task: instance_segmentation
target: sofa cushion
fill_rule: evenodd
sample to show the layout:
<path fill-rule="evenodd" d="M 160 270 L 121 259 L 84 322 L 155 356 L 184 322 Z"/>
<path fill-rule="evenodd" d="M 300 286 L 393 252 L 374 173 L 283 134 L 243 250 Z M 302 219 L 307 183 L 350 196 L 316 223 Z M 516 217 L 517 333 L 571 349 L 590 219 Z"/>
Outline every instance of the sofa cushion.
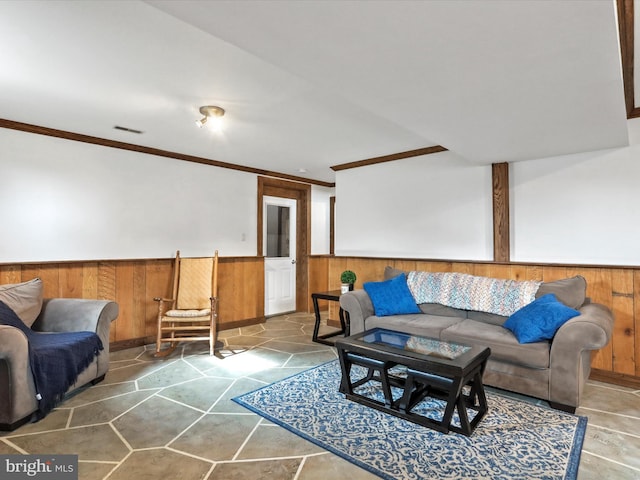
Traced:
<path fill-rule="evenodd" d="M 437 303 L 423 303 L 418 305 L 422 313 L 432 315 L 451 317 L 463 318 L 467 318 L 467 311 L 465 310 L 459 309 L 452 307 L 445 306 Z"/>
<path fill-rule="evenodd" d="M 496 325 L 502 326 L 508 317 L 492 313 L 484 312 L 469 310 L 467 313 L 467 318 L 491 324 Z"/>
<path fill-rule="evenodd" d="M 469 319 L 465 319 L 443 330 L 440 339 L 468 345 L 482 345 L 491 348 L 491 359 L 504 361 L 519 365 L 537 368 L 549 368 L 550 345 L 547 341 L 523 344 L 519 343 L 512 332 L 500 326 L 489 324 Z"/>
<path fill-rule="evenodd" d="M 421 313 L 407 285 L 405 275 L 402 274 L 392 279 L 380 282 L 364 282 L 363 287 L 369 296 L 372 302 L 376 316 L 385 316 L 403 314 Z"/>
<path fill-rule="evenodd" d="M 511 315 L 504 324 L 504 327 L 512 331 L 520 343 L 529 343 L 552 339 L 556 332 L 565 322 L 574 317 L 580 315 L 580 312 L 569 307 L 557 300 L 554 294 L 550 293 L 539 298 Z"/>
<path fill-rule="evenodd" d="M 406 274 L 408 273 L 404 271 L 390 266 L 386 266 L 384 270 L 384 280 L 389 280 L 398 276 L 402 274 Z"/>
<path fill-rule="evenodd" d="M 410 334 L 439 339 L 442 330 L 463 320 L 457 317 L 419 314 L 411 314 L 409 315 L 401 315 L 380 317 L 376 316 L 368 317 L 365 321 L 365 329 L 382 328 L 398 331 Z"/>
<path fill-rule="evenodd" d="M 0 285 L 0 300 L 7 305 L 10 309 L 14 311 L 27 327 L 31 327 L 40 313 L 43 302 L 43 285 L 41 279 L 35 278 L 29 281 L 15 284 L 10 284 Z"/>
<path fill-rule="evenodd" d="M 550 282 L 545 282 L 541 284 L 535 296 L 539 298 L 549 293 L 553 293 L 559 301 L 571 308 L 576 309 L 580 308 L 585 301 L 586 295 L 586 281 L 584 277 L 578 275 L 573 277 Z"/>

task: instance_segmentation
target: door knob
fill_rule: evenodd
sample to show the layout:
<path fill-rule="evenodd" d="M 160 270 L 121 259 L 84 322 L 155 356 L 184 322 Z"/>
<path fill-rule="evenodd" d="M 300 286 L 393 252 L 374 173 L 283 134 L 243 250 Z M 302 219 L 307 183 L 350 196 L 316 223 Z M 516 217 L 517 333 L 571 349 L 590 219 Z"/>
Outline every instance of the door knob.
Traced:
<path fill-rule="evenodd" d="M 296 264 L 296 260 L 294 259 L 292 259 L 291 262 L 292 264 Z"/>

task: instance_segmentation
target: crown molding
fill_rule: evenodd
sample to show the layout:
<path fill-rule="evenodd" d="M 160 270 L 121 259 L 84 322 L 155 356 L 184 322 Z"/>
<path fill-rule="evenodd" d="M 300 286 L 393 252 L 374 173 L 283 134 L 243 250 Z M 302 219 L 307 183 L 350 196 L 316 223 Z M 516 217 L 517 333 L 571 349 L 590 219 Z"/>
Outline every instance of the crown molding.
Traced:
<path fill-rule="evenodd" d="M 335 182 L 328 182 L 290 175 L 282 173 L 224 162 L 212 159 L 190 155 L 144 146 L 112 140 L 45 127 L 4 119 L 0 119 L 0 128 L 4 128 L 70 140 L 124 150 L 153 155 L 229 169 L 260 175 L 284 179 L 307 184 L 312 184 L 327 187 L 335 187 Z"/>
<path fill-rule="evenodd" d="M 393 154 L 357 161 L 331 166 L 332 170 L 337 171 L 355 168 L 407 158 L 448 151 L 448 148 L 437 145 L 435 146 L 427 147 Z"/>

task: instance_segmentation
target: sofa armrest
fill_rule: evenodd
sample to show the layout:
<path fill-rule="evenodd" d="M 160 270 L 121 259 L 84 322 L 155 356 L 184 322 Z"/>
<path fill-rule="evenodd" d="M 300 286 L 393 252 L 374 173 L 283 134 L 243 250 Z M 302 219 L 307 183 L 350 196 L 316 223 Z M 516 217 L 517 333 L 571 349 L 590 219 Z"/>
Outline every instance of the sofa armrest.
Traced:
<path fill-rule="evenodd" d="M 35 396 L 35 389 L 31 372 L 29 358 L 28 341 L 23 332 L 16 328 L 0 324 L 0 424 L 7 427 L 12 424 L 35 411 L 38 405 Z"/>
<path fill-rule="evenodd" d="M 348 291 L 340 296 L 340 306 L 349 314 L 350 330 L 350 334 L 360 333 L 365 330 L 365 319 L 374 315 L 374 308 L 370 298 L 364 289 Z"/>
<path fill-rule="evenodd" d="M 550 397 L 556 401 L 567 405 L 578 406 L 584 383 L 589 376 L 591 365 L 591 351 L 600 349 L 608 344 L 612 336 L 613 324 L 613 316 L 611 312 L 606 306 L 595 303 L 591 303 L 582 306 L 579 310 L 581 314 L 565 323 L 556 333 L 551 346 L 550 357 Z"/>
<path fill-rule="evenodd" d="M 96 333 L 102 342 L 104 348 L 97 357 L 97 377 L 106 373 L 109 366 L 109 357 L 110 347 L 109 342 L 110 324 L 118 317 L 119 309 L 117 302 L 102 300 L 55 298 L 53 299 L 44 299 L 41 313 L 32 326 L 33 331 L 50 332 L 90 331 Z"/>
<path fill-rule="evenodd" d="M 581 314 L 571 319 L 561 326 L 554 336 L 551 351 L 551 360 L 556 355 L 562 356 L 564 352 L 572 351 L 576 352 L 584 350 L 597 350 L 607 345 L 611 338 L 613 327 L 613 316 L 610 310 L 605 306 L 600 304 L 593 303 L 582 306 L 579 310 Z"/>
<path fill-rule="evenodd" d="M 41 312 L 31 328 L 35 331 L 46 332 L 60 332 L 89 331 L 97 333 L 101 338 L 105 328 L 108 333 L 110 322 L 116 319 L 118 315 L 118 304 L 113 301 L 81 299 L 53 298 L 55 299 L 44 299 Z"/>

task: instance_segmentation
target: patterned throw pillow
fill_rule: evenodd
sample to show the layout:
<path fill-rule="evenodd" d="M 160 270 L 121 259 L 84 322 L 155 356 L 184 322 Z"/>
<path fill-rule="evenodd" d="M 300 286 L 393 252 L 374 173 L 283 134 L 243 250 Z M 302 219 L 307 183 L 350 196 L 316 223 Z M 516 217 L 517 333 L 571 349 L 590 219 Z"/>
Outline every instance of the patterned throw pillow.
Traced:
<path fill-rule="evenodd" d="M 392 279 L 380 282 L 364 282 L 363 287 L 371 299 L 373 304 L 376 316 L 385 316 L 403 314 L 421 313 L 406 283 L 406 276 L 403 272 L 402 274 Z"/>

